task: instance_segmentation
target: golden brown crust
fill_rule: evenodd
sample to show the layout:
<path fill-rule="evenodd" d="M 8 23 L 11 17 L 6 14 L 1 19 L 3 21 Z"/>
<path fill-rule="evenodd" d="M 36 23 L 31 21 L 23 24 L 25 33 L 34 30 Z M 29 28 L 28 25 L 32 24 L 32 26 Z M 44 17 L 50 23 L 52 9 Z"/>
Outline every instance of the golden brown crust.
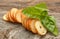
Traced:
<path fill-rule="evenodd" d="M 27 24 L 25 25 L 27 25 L 27 29 L 31 31 L 29 23 L 31 23 L 32 20 L 30 18 L 27 20 Z"/>
<path fill-rule="evenodd" d="M 32 19 L 34 20 L 31 21 L 30 28 L 33 33 L 37 33 L 36 29 L 35 28 L 34 24 L 36 20 Z"/>
<path fill-rule="evenodd" d="M 17 15 L 18 9 L 17 8 L 13 8 L 12 10 L 13 16 L 13 20 L 14 18 L 15 22 L 17 22 L 16 17 L 16 13 Z"/>
<path fill-rule="evenodd" d="M 30 29 L 29 25 L 30 27 L 29 22 L 30 21 L 31 21 L 28 17 L 26 20 L 26 24 L 27 30 L 31 30 Z"/>
<path fill-rule="evenodd" d="M 13 22 L 15 22 L 13 10 L 12 12 L 12 8 L 10 11 L 11 20 L 12 18 Z"/>
<path fill-rule="evenodd" d="M 26 23 L 26 19 L 25 18 L 22 22 L 22 25 L 27 29 Z"/>
<path fill-rule="evenodd" d="M 9 13 L 9 17 L 11 22 L 15 22 L 13 19 L 11 15 L 11 13 Z"/>
<path fill-rule="evenodd" d="M 22 23 L 23 26 L 28 30 L 34 32 L 32 33 L 37 33 L 41 35 L 45 35 L 47 33 L 42 34 L 44 33 L 40 33 L 43 32 L 39 30 L 39 26 L 38 25 L 42 26 L 40 24 L 36 23 L 38 20 L 30 18 L 29 18 L 22 13 L 22 10 L 24 9 L 17 10 L 19 9 L 14 8 L 10 10 L 10 12 L 9 10 L 7 14 L 5 14 L 3 18 L 4 18 L 4 20 L 13 22 L 17 22 Z M 44 26 L 43 29 L 45 29 Z M 47 30 L 46 29 L 46 31 L 47 31 Z"/>
<path fill-rule="evenodd" d="M 17 22 L 21 23 L 21 15 L 20 11 L 17 11 L 15 18 L 17 21 Z"/>
<path fill-rule="evenodd" d="M 32 20 L 29 19 L 28 24 L 30 32 L 31 30 L 30 25 Z"/>
<path fill-rule="evenodd" d="M 8 10 L 8 19 L 10 22 L 9 12 Z"/>
<path fill-rule="evenodd" d="M 8 20 L 6 13 L 3 17 L 3 20 L 8 21 Z"/>
<path fill-rule="evenodd" d="M 14 21 L 12 14 L 11 16 L 11 11 L 10 14 L 10 18 L 12 22 L 15 22 L 15 19 Z"/>

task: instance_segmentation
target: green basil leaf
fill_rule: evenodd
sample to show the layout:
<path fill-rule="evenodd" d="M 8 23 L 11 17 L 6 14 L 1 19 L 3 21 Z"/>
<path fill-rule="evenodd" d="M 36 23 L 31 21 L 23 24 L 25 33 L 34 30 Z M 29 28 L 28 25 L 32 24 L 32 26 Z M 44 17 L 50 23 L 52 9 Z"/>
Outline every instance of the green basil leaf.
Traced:
<path fill-rule="evenodd" d="M 47 7 L 45 3 L 41 3 L 34 6 L 32 6 L 25 8 L 24 8 L 23 12 L 22 10 L 23 14 L 25 14 L 27 16 L 31 18 L 31 17 L 35 18 L 36 15 L 46 15 L 44 16 L 48 15 L 47 11 Z M 29 15 L 27 15 L 27 14 L 28 14 Z M 34 17 L 34 15 L 35 15 L 35 16 Z"/>
<path fill-rule="evenodd" d="M 53 30 L 54 31 L 50 31 L 55 35 L 58 35 L 58 30 L 56 26 L 56 21 L 54 17 L 52 16 L 48 16 L 50 21 L 48 21 L 52 23 L 50 23 Z M 53 26 L 52 27 L 52 25 L 53 25 Z"/>
<path fill-rule="evenodd" d="M 48 30 L 49 31 L 55 35 L 55 36 L 58 35 L 58 30 L 56 26 L 56 22 L 54 17 L 52 16 L 48 16 L 42 19 L 42 23 Z"/>
<path fill-rule="evenodd" d="M 34 6 L 31 6 L 23 9 L 22 13 L 23 11 L 23 15 L 24 13 L 27 17 L 31 18 L 35 18 L 39 20 L 41 20 L 41 21 L 45 28 L 48 28 L 46 29 L 55 35 L 58 35 L 58 30 L 56 26 L 56 22 L 54 17 L 53 16 L 49 16 L 48 14 L 48 10 L 46 4 L 44 3 L 40 3 Z"/>

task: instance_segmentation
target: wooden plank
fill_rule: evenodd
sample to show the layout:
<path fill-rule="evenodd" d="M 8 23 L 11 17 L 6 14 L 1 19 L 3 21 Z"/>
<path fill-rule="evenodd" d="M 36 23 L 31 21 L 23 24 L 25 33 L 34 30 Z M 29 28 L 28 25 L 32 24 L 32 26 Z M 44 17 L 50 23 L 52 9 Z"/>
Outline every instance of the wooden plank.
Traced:
<path fill-rule="evenodd" d="M 26 2 L 26 0 L 0 0 L 0 39 L 60 39 L 60 13 L 56 13 L 59 12 L 60 12 L 60 0 L 56 0 L 58 1 L 54 0 L 34 0 L 29 2 L 29 0 Z M 38 3 L 40 2 L 46 2 L 48 7 L 51 11 L 49 14 L 49 15 L 53 15 L 56 19 L 57 23 L 57 27 L 59 31 L 59 35 L 55 37 L 55 36 L 48 32 L 45 36 L 41 36 L 36 34 L 32 34 L 34 33 L 27 31 L 24 27 L 23 28 L 21 24 L 17 23 L 13 23 L 4 21 L 2 18 L 5 13 L 12 8 L 15 7 L 19 9 L 23 7 L 24 7 L 37 4 Z"/>
<path fill-rule="evenodd" d="M 28 0 L 23 1 L 25 0 L 0 0 L 0 8 L 6 10 L 4 9 L 8 10 L 14 7 L 15 7 L 19 8 L 28 6 L 36 4 L 40 2 L 46 2 L 49 9 L 53 11 L 60 12 L 60 0 L 55 1 L 57 0 L 33 0 L 35 1 L 31 0 L 32 1 Z"/>

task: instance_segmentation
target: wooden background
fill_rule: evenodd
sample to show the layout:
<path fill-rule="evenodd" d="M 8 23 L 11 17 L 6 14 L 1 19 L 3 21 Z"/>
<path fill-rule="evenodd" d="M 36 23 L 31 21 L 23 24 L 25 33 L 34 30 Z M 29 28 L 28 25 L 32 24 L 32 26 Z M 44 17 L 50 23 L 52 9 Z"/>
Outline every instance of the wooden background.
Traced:
<path fill-rule="evenodd" d="M 60 0 L 0 0 L 0 39 L 60 39 Z M 17 23 L 13 23 L 4 21 L 2 18 L 2 17 L 6 12 L 12 8 L 14 8 L 14 7 L 19 9 L 25 7 L 37 4 L 37 3 L 41 3 L 39 2 L 46 2 L 47 5 L 49 10 L 50 10 L 49 15 L 52 15 L 56 18 L 58 30 L 59 30 L 59 35 L 55 37 L 55 36 L 48 32 L 45 36 L 41 36 L 36 34 L 31 33 L 33 32 L 27 31 L 24 27 L 23 28 L 21 24 Z"/>

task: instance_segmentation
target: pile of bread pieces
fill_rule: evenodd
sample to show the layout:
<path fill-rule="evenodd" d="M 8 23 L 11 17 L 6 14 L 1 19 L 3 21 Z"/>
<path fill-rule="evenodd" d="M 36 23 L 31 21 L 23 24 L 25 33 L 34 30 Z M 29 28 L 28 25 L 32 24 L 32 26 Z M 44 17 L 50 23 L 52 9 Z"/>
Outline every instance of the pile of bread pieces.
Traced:
<path fill-rule="evenodd" d="M 30 18 L 23 14 L 22 11 L 24 9 L 20 9 L 20 10 L 16 8 L 12 8 L 12 9 L 5 14 L 4 13 L 3 20 L 12 22 L 16 23 L 15 22 L 21 23 L 27 30 L 31 31 L 36 34 L 43 35 L 44 35 L 48 32 L 47 31 L 40 21 L 38 19 Z"/>

